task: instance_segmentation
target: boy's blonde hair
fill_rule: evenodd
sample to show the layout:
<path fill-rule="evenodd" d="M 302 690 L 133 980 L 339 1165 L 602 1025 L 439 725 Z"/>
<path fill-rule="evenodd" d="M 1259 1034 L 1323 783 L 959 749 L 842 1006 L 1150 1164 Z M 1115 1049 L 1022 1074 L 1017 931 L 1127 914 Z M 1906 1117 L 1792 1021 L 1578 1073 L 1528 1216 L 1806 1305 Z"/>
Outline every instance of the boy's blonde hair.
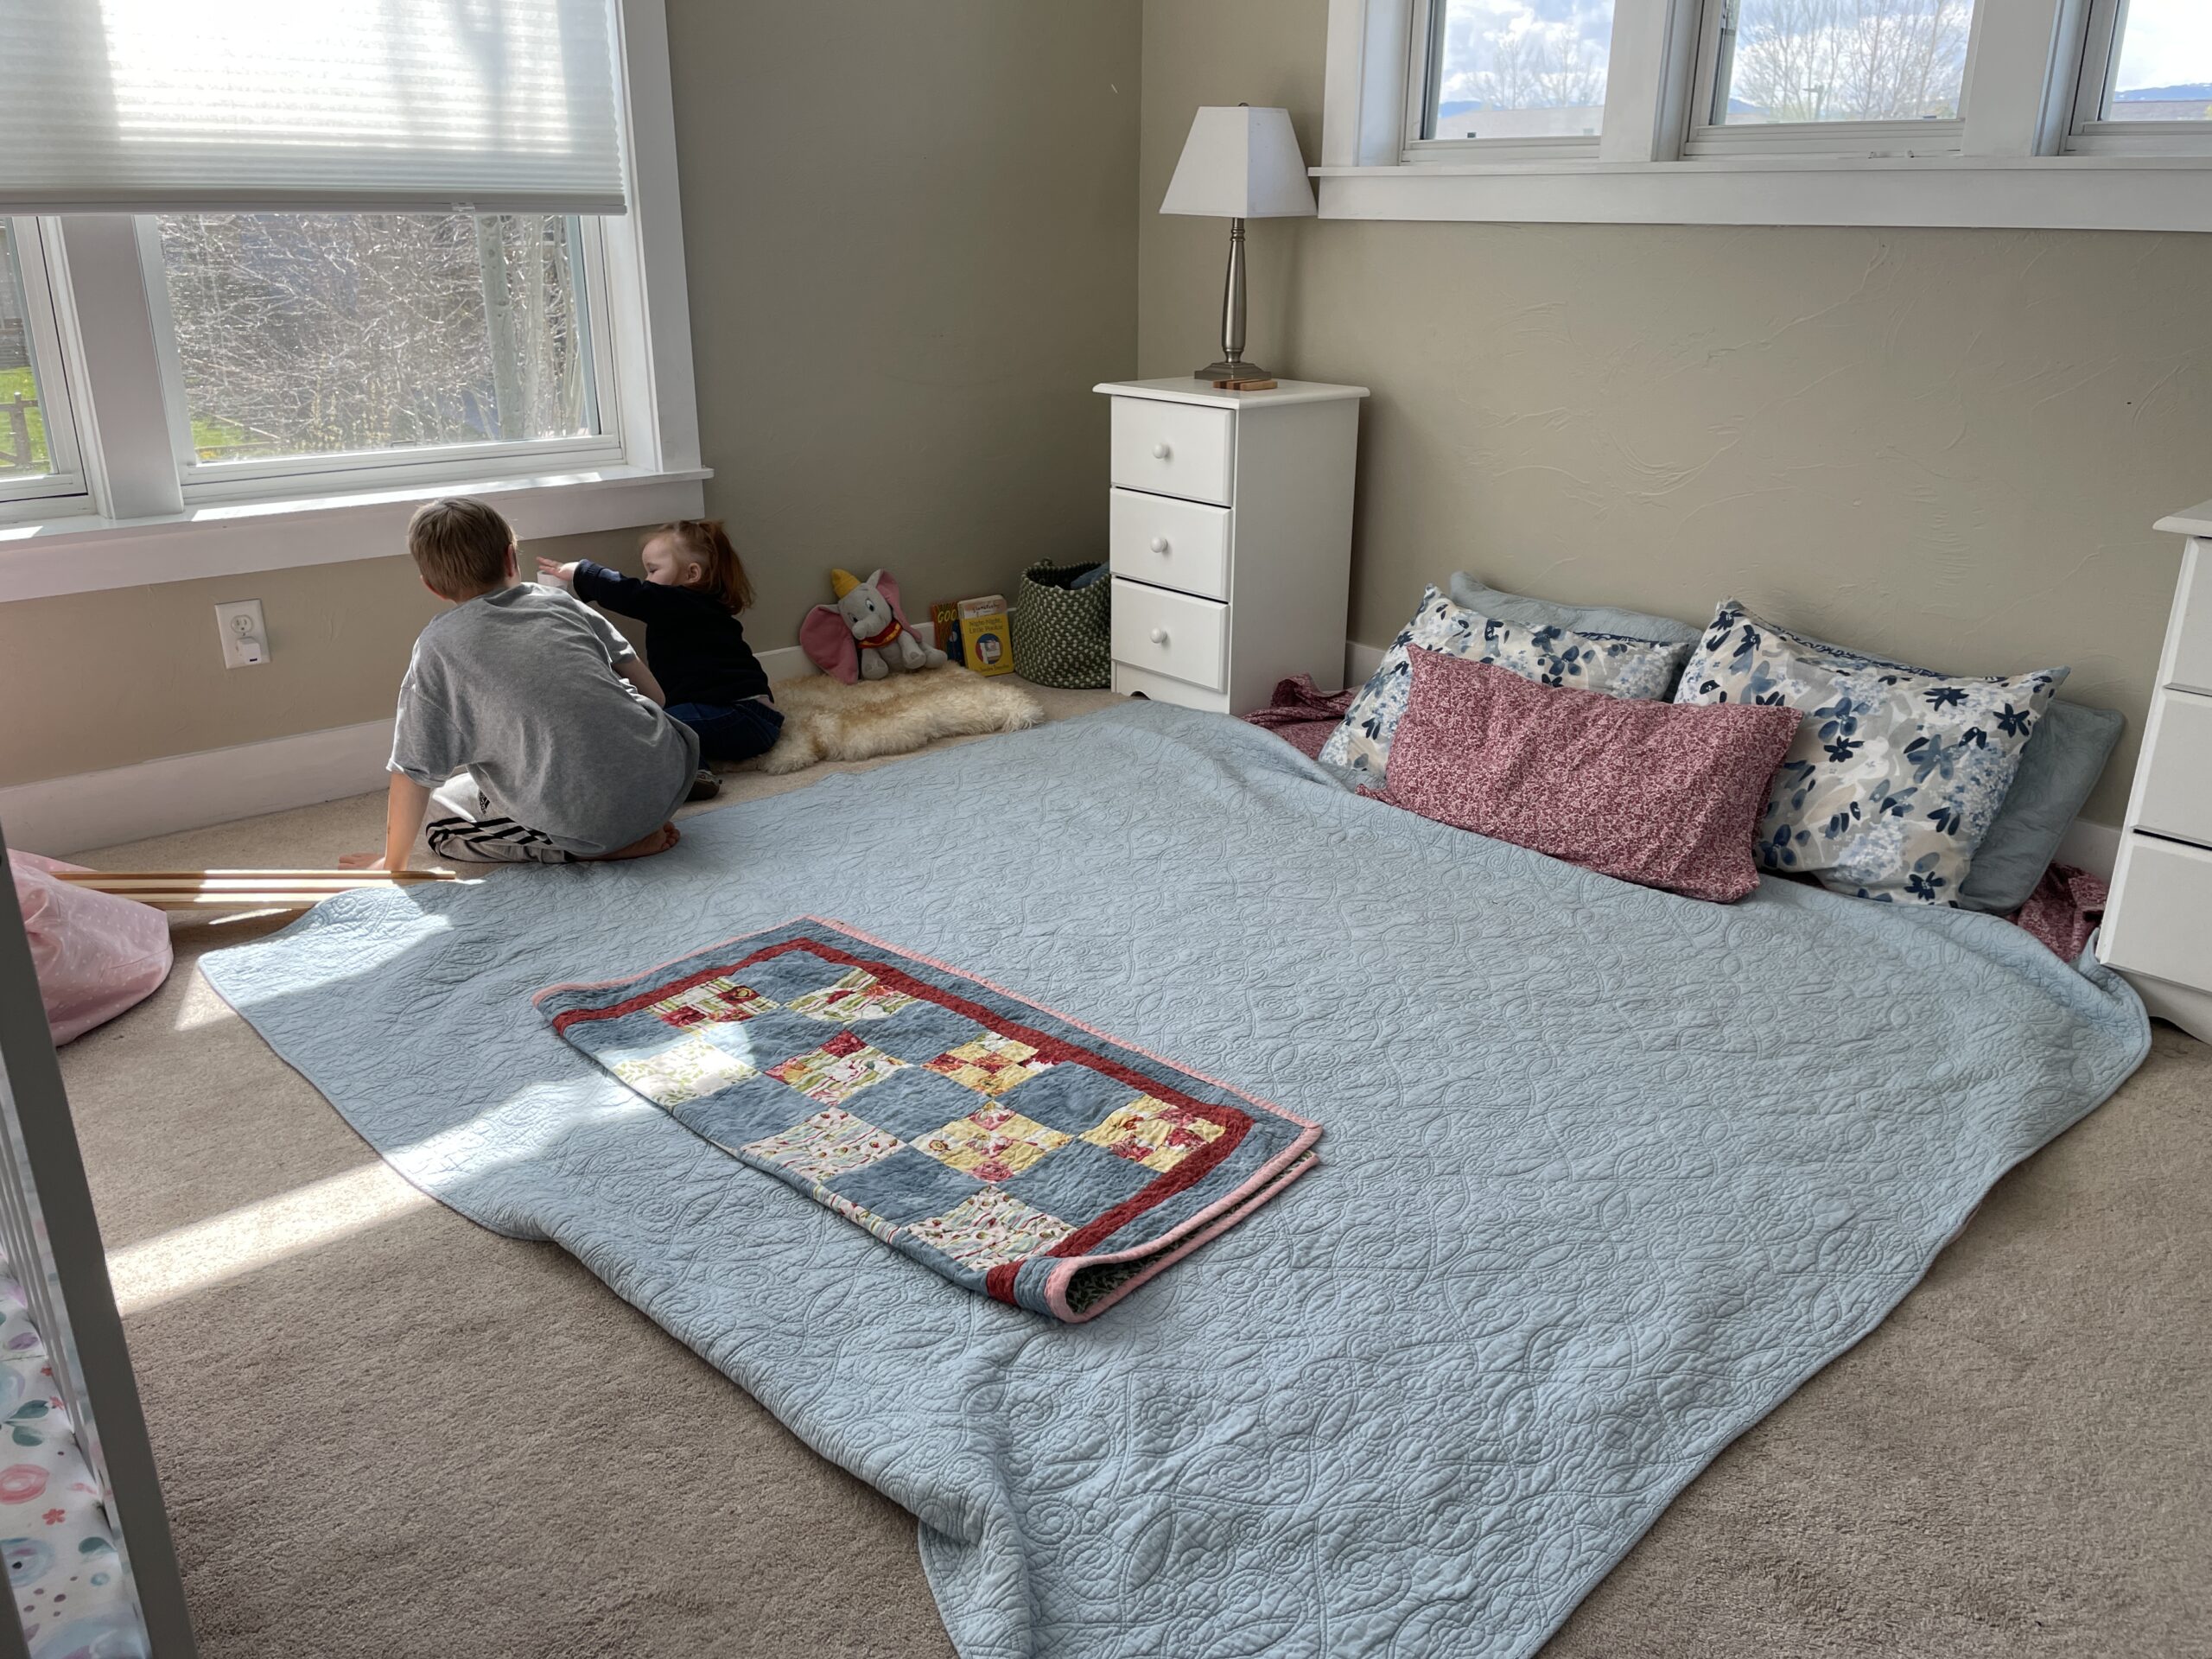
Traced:
<path fill-rule="evenodd" d="M 516 544 L 512 531 L 505 518 L 490 505 L 468 498 L 445 498 L 426 503 L 414 512 L 407 530 L 407 548 L 425 582 L 442 596 L 472 595 L 498 587 L 506 579 L 508 550 Z"/>

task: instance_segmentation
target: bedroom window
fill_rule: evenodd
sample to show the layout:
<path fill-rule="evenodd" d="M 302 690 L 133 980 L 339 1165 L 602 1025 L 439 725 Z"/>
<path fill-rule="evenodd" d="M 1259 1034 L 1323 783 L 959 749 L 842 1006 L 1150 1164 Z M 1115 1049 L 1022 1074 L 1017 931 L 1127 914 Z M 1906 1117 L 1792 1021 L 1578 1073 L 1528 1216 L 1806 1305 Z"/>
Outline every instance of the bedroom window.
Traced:
<path fill-rule="evenodd" d="M 1411 144 L 1482 145 L 1485 154 L 1516 149 L 1532 154 L 1593 153 L 1603 122 L 1614 10 L 1613 0 L 1421 0 L 1426 15 L 1416 21 L 1427 39 L 1427 51 L 1416 57 L 1421 83 L 1408 106 L 1417 116 Z"/>
<path fill-rule="evenodd" d="M 84 485 L 77 461 L 73 420 L 68 409 L 36 222 L 0 217 L 0 504 L 50 499 L 82 493 Z"/>
<path fill-rule="evenodd" d="M 1706 118 L 1685 147 L 1689 154 L 1713 154 L 1729 143 L 1757 143 L 1766 148 L 1827 149 L 1871 155 L 1956 153 L 1962 139 L 1961 111 L 1974 0 L 1715 0 L 1707 7 L 1698 106 Z"/>
<path fill-rule="evenodd" d="M 1552 222 L 1948 226 L 2212 231 L 2212 0 L 1331 0 L 1318 187 L 1323 217 Z"/>
<path fill-rule="evenodd" d="M 2092 0 L 2076 105 L 2072 149 L 2078 153 L 2113 152 L 2212 153 L 2212 8 L 2201 0 Z"/>
<path fill-rule="evenodd" d="M 620 457 L 619 435 L 598 387 L 590 276 L 596 238 L 578 217 L 556 215 L 167 214 L 149 222 L 159 308 L 156 321 L 181 478 L 186 488 L 341 470 L 480 471 L 493 457 Z"/>
<path fill-rule="evenodd" d="M 414 502 L 451 489 L 492 496 L 523 536 L 565 535 L 699 516 L 703 505 L 664 0 L 405 0 L 185 10 L 155 0 L 79 0 L 21 27 L 1 25 L 13 73 L 0 121 L 0 601 L 385 556 Z"/>

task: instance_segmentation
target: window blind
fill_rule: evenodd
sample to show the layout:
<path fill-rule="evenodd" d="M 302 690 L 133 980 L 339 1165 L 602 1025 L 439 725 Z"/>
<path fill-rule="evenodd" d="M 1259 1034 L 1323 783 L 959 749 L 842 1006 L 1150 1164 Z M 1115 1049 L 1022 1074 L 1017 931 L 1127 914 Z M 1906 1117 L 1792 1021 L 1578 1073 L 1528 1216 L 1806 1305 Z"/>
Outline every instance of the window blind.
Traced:
<path fill-rule="evenodd" d="M 0 213 L 299 211 L 619 213 L 624 206 L 619 57 L 613 0 L 227 0 L 205 6 L 166 0 L 0 0 Z"/>

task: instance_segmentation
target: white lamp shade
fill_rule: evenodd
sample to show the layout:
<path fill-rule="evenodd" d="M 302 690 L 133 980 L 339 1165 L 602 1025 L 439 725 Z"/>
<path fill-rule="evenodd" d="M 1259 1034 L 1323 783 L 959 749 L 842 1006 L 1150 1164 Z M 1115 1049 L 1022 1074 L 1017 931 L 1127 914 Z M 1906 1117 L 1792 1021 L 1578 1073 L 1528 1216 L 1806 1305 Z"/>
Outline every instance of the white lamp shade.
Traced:
<path fill-rule="evenodd" d="M 1199 108 L 1160 211 L 1163 213 L 1231 218 L 1311 216 L 1317 211 L 1301 152 L 1286 109 L 1238 106 Z"/>

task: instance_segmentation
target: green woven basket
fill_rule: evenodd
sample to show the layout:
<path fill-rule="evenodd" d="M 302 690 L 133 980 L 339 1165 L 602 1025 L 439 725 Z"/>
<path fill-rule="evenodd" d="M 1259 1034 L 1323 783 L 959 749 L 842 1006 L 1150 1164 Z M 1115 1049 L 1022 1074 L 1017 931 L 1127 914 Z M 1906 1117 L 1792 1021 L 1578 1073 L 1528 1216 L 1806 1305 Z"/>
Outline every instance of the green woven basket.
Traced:
<path fill-rule="evenodd" d="M 1020 675 L 1035 683 L 1068 689 L 1103 689 L 1110 683 L 1110 580 L 1102 579 L 1079 588 L 1071 585 L 1076 579 L 1098 568 L 1098 562 L 1062 566 L 1048 561 L 1033 563 L 1023 573 L 1011 621 L 1014 661 Z"/>

